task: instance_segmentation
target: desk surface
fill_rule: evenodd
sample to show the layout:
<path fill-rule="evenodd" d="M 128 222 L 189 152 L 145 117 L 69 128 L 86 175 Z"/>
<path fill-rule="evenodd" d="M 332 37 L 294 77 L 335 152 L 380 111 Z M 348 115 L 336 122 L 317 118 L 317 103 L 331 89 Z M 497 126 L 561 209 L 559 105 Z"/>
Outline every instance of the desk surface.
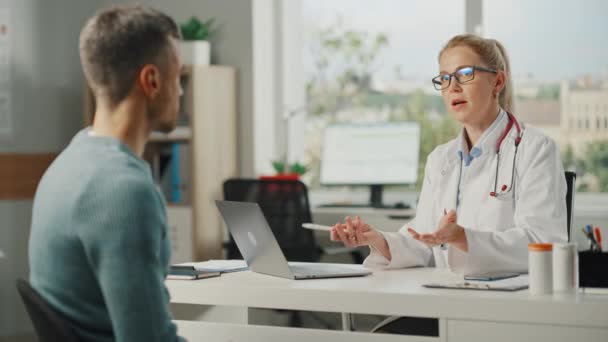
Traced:
<path fill-rule="evenodd" d="M 301 280 L 291 280 L 259 274 L 248 271 L 224 274 L 220 277 L 194 281 L 167 280 L 167 285 L 174 303 L 237 306 L 371 314 L 431 317 L 447 317 L 458 319 L 547 324 L 559 324 L 608 328 L 608 295 L 583 294 L 531 296 L 528 291 L 506 292 L 423 288 L 422 283 L 453 280 L 455 276 L 447 270 L 428 268 L 416 268 L 399 270 L 377 271 L 371 276 L 356 278 Z"/>

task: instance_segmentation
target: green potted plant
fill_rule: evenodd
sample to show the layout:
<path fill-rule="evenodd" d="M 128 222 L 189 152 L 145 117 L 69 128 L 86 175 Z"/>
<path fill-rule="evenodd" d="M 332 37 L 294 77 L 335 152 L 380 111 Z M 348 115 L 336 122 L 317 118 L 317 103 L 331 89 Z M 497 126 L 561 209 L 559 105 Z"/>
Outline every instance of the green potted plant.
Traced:
<path fill-rule="evenodd" d="M 204 22 L 193 16 L 187 22 L 180 25 L 180 28 L 182 36 L 182 41 L 180 45 L 182 64 L 187 65 L 210 65 L 210 44 L 208 40 L 215 33 L 214 19 L 212 18 Z"/>
<path fill-rule="evenodd" d="M 262 180 L 299 180 L 300 176 L 306 173 L 308 170 L 306 166 L 298 162 L 293 163 L 286 168 L 286 163 L 282 160 L 276 160 L 272 162 L 273 167 L 277 174 L 270 176 L 266 175 L 259 178 Z"/>

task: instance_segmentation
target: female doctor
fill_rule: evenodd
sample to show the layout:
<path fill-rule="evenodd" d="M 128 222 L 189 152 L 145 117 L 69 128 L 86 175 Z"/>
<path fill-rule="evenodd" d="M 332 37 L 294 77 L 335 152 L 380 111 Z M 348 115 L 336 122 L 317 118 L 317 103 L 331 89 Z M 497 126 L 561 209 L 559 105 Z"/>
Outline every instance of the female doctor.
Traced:
<path fill-rule="evenodd" d="M 351 247 L 369 244 L 371 253 L 364 263 L 367 267 L 388 269 L 416 266 L 449 267 L 452 271 L 462 274 L 481 274 L 494 271 L 528 272 L 528 242 L 565 242 L 567 238 L 566 217 L 566 182 L 558 148 L 550 138 L 518 121 L 512 105 L 512 93 L 509 62 L 504 48 L 498 41 L 471 35 L 459 35 L 451 39 L 439 53 L 439 75 L 431 79 L 435 89 L 440 90 L 447 110 L 463 127 L 461 133 L 453 140 L 434 149 L 427 159 L 424 179 L 415 218 L 398 232 L 380 232 L 356 217 L 353 221 L 350 217 L 332 228 L 331 239 Z"/>

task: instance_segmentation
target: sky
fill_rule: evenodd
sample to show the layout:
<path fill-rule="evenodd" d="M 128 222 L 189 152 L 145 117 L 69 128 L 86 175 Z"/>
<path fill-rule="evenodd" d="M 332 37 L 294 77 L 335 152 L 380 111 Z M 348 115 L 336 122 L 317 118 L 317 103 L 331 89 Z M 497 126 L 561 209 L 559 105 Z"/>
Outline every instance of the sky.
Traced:
<path fill-rule="evenodd" d="M 598 75 L 602 72 L 608 74 L 608 0 L 513 0 L 507 1 L 485 0 L 483 4 L 483 36 L 497 39 L 504 44 L 509 54 L 514 77 L 531 73 L 537 81 L 556 81 L 564 79 L 573 79 L 586 74 Z M 372 32 L 383 32 L 388 34 L 390 45 L 379 58 L 378 76 L 383 78 L 393 74 L 394 66 L 399 64 L 404 75 L 416 78 L 429 78 L 438 73 L 437 55 L 442 46 L 453 36 L 464 32 L 464 0 L 303 0 L 303 20 L 305 33 L 335 23 L 337 17 L 341 17 L 345 27 Z M 304 51 L 305 61 L 310 71 L 311 58 L 309 52 Z"/>

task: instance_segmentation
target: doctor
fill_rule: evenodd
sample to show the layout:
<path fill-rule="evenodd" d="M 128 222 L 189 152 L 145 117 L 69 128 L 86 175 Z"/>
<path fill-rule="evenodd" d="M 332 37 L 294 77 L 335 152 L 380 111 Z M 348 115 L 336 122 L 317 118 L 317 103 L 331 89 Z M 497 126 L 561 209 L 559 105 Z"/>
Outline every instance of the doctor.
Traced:
<path fill-rule="evenodd" d="M 550 138 L 518 121 L 512 105 L 512 85 L 508 58 L 504 48 L 498 41 L 471 35 L 459 35 L 451 39 L 439 53 L 439 75 L 431 79 L 435 89 L 441 92 L 445 104 L 450 114 L 464 126 L 461 132 L 454 140 L 437 147 L 427 158 L 424 180 L 415 218 L 398 232 L 381 232 L 355 217 L 332 227 L 331 239 L 352 246 L 369 245 L 372 252 L 363 264 L 369 267 L 387 269 L 417 266 L 448 267 L 459 274 L 480 274 L 492 271 L 528 272 L 528 242 L 563 242 L 567 240 L 566 216 L 566 182 L 558 148 Z"/>

